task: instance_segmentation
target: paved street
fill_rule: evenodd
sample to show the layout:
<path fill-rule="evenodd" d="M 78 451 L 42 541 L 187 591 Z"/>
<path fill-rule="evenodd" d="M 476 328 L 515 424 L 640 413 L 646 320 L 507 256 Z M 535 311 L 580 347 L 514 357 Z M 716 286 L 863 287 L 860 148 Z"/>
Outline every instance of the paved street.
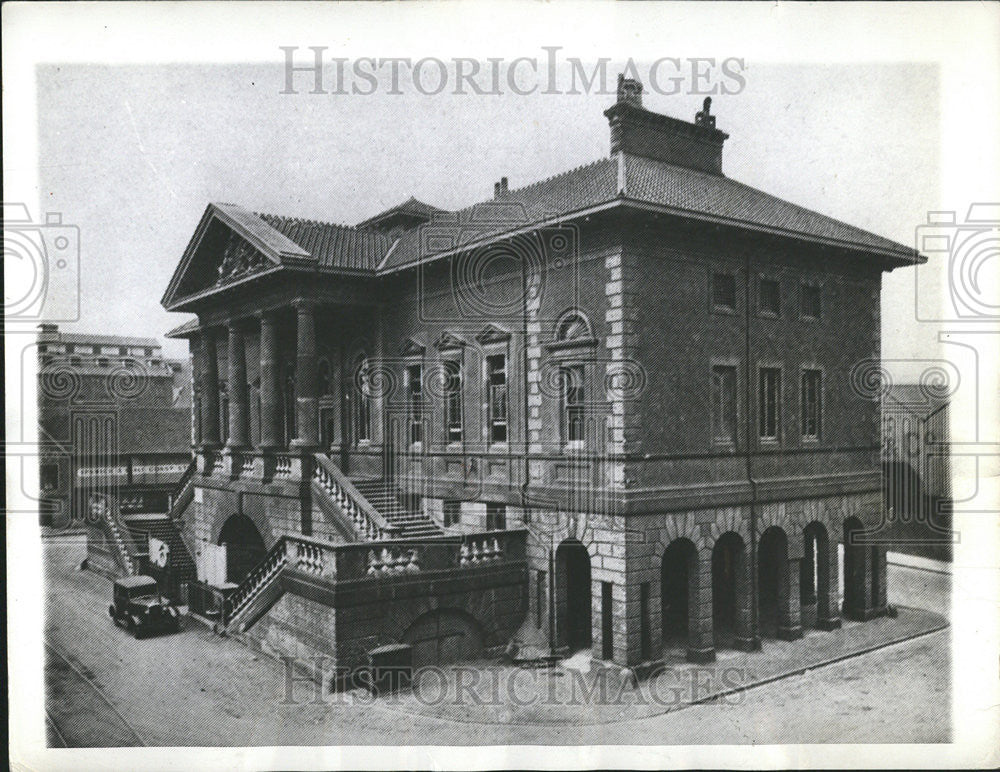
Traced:
<path fill-rule="evenodd" d="M 927 742 L 946 741 L 949 735 L 949 629 L 931 632 L 703 704 L 647 710 L 644 718 L 609 720 L 583 725 L 513 723 L 519 714 L 500 708 L 495 723 L 478 720 L 483 711 L 462 711 L 461 706 L 417 705 L 412 698 L 352 704 L 353 695 L 313 703 L 309 684 L 297 685 L 298 704 L 286 704 L 283 664 L 255 653 L 234 640 L 219 638 L 193 622 L 182 633 L 137 641 L 111 623 L 107 613 L 111 582 L 75 568 L 85 555 L 83 540 L 76 537 L 46 540 L 47 600 L 46 622 L 49 738 L 52 745 L 88 746 L 145 744 L 202 746 L 352 744 L 651 743 Z M 947 613 L 950 576 L 893 564 L 890 568 L 890 597 L 899 605 Z"/>

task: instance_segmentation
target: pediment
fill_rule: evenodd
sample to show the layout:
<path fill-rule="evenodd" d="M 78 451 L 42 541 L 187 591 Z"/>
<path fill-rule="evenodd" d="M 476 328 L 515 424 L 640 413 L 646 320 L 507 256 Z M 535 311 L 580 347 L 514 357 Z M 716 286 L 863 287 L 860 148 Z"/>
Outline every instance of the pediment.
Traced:
<path fill-rule="evenodd" d="M 310 258 L 310 254 L 270 226 L 254 213 L 230 204 L 209 204 L 165 293 L 162 303 L 169 308 L 186 299 L 205 294 L 282 265 L 285 258 Z"/>
<path fill-rule="evenodd" d="M 458 349 L 463 347 L 467 344 L 465 340 L 449 332 L 443 332 L 434 344 L 438 350 Z"/>
<path fill-rule="evenodd" d="M 509 332 L 493 324 L 488 324 L 481 332 L 476 335 L 477 342 L 484 345 L 495 343 L 502 343 L 508 341 L 512 335 Z"/>
<path fill-rule="evenodd" d="M 425 352 L 425 347 L 420 342 L 413 338 L 407 338 L 404 342 L 400 349 L 400 356 L 422 356 Z"/>

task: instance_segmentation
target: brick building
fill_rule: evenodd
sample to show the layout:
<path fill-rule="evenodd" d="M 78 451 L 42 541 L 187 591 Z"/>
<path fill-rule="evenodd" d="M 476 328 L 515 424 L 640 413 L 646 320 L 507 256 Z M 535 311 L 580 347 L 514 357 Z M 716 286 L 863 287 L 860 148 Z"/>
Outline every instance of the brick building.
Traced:
<path fill-rule="evenodd" d="M 88 565 L 108 575 L 120 573 L 130 559 L 137 568 L 153 533 L 169 543 L 176 531 L 167 518 L 176 486 L 191 464 L 191 363 L 165 358 L 160 344 L 152 338 L 62 332 L 55 324 L 42 324 L 37 337 L 40 465 L 40 515 L 42 525 L 60 528 L 85 524 L 88 534 Z M 119 555 L 113 531 L 117 526 L 126 555 Z"/>
<path fill-rule="evenodd" d="M 834 630 L 843 614 L 863 620 L 886 611 L 885 547 L 865 541 L 865 529 L 880 523 L 879 405 L 850 386 L 853 363 L 879 357 L 880 274 L 920 260 L 913 250 L 740 184 L 721 173 L 725 133 L 716 128 L 709 99 L 692 123 L 643 109 L 641 83 L 621 79 L 616 103 L 606 110 L 611 137 L 609 157 L 515 190 L 499 180 L 492 199 L 453 213 L 411 199 L 354 227 L 251 212 L 233 204 L 210 203 L 163 297 L 165 308 L 198 316 L 173 334 L 189 339 L 195 362 L 197 470 L 190 505 L 179 514 L 200 575 L 190 588 L 193 606 L 273 653 L 321 653 L 343 667 L 360 663 L 370 649 L 399 642 L 413 644 L 417 662 L 470 657 L 500 649 L 513 638 L 560 652 L 589 648 L 595 657 L 630 666 L 677 655 L 708 662 L 718 647 L 756 648 L 762 637 L 796 638 L 806 626 Z M 844 603 L 838 593 L 838 542 L 846 541 Z"/>

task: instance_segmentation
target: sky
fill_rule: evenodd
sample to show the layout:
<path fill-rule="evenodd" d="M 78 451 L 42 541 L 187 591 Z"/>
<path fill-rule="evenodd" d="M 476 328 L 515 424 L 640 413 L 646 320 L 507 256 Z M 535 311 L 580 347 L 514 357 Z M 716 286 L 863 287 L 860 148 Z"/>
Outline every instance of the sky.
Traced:
<path fill-rule="evenodd" d="M 312 75 L 295 74 L 296 94 L 284 94 L 286 72 L 280 51 L 273 62 L 248 64 L 40 65 L 37 71 L 38 148 L 43 208 L 80 227 L 81 320 L 62 328 L 159 337 L 189 317 L 164 312 L 159 300 L 208 202 L 225 200 L 253 210 L 353 224 L 412 196 L 448 209 L 492 197 L 493 182 L 506 175 L 515 188 L 608 155 L 609 131 L 602 113 L 614 100 L 613 94 L 456 94 L 449 88 L 437 95 L 424 95 L 405 79 L 395 95 L 386 74 L 373 95 L 310 94 Z M 729 133 L 723 156 L 724 174 L 780 197 L 909 245 L 914 244 L 914 229 L 938 203 L 940 171 L 939 70 L 934 63 L 778 64 L 745 60 L 741 92 L 713 96 L 717 127 Z M 886 277 L 883 301 L 883 351 L 886 356 L 912 356 L 936 345 L 936 329 L 913 322 L 913 272 L 900 270 Z M 676 95 L 654 93 L 647 82 L 644 105 L 649 109 L 692 121 L 704 98 L 687 87 Z M 165 340 L 168 355 L 183 355 L 185 343 Z M 299 63 L 308 63 L 309 52 L 302 47 Z M 569 65 L 562 65 L 559 77 L 569 77 Z M 610 64 L 613 79 L 621 67 Z"/>

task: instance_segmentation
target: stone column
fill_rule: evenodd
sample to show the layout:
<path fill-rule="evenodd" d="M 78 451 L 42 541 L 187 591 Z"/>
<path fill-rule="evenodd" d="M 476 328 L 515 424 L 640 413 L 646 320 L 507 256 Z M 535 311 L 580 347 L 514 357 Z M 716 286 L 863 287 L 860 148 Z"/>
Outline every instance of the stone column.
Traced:
<path fill-rule="evenodd" d="M 800 571 L 800 559 L 796 558 L 783 561 L 780 569 L 778 595 L 778 622 L 777 637 L 783 640 L 794 640 L 802 637 L 803 633 L 801 622 L 799 589 Z"/>
<path fill-rule="evenodd" d="M 229 321 L 228 326 L 228 365 L 229 415 L 229 434 L 226 447 L 232 449 L 242 449 L 249 446 L 249 398 L 247 382 L 245 345 L 243 329 L 240 321 Z"/>
<path fill-rule="evenodd" d="M 688 637 L 687 660 L 696 663 L 708 663 L 715 660 L 713 621 L 712 574 L 712 551 L 700 551 L 694 561 L 689 579 L 688 624 Z"/>
<path fill-rule="evenodd" d="M 817 564 L 819 569 L 816 580 L 817 594 L 817 612 L 816 627 L 821 630 L 831 630 L 840 629 L 842 622 L 838 612 L 839 606 L 839 592 L 838 573 L 839 567 L 837 542 L 828 538 L 824 550 L 817 545 L 818 555 Z"/>
<path fill-rule="evenodd" d="M 201 426 L 200 449 L 210 449 L 218 447 L 220 443 L 219 410 L 220 396 L 218 378 L 218 369 L 216 343 L 212 330 L 207 329 L 202 332 L 200 349 L 201 365 L 200 369 L 201 383 Z"/>
<path fill-rule="evenodd" d="M 760 639 L 753 625 L 754 604 L 758 603 L 753 593 L 753 573 L 755 569 L 749 548 L 745 547 L 737 553 L 735 560 L 736 588 L 736 603 L 734 648 L 745 651 L 755 651 L 760 649 Z"/>
<path fill-rule="evenodd" d="M 278 338 L 277 319 L 273 313 L 261 314 L 260 357 L 260 380 L 261 430 L 260 445 L 262 449 L 273 450 L 282 446 L 282 435 L 280 423 L 281 411 L 280 369 L 278 359 Z"/>
<path fill-rule="evenodd" d="M 315 449 L 318 445 L 318 425 L 317 362 L 314 308 L 312 303 L 301 301 L 296 304 L 297 320 L 296 332 L 297 337 L 296 384 L 296 435 L 291 444 L 294 448 L 305 449 Z"/>

